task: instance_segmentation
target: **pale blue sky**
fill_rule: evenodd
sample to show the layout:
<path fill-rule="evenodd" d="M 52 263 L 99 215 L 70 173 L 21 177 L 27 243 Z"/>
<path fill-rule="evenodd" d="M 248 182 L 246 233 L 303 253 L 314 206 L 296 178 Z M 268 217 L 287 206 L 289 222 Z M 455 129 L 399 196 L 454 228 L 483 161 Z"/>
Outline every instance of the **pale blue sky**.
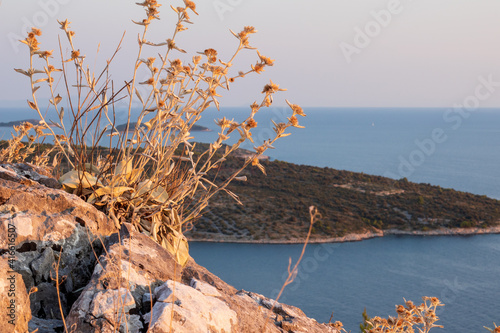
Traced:
<path fill-rule="evenodd" d="M 261 75 L 235 86 L 221 101 L 224 106 L 247 105 L 259 98 L 262 87 L 270 79 L 287 88 L 287 92 L 275 97 L 278 105 L 286 98 L 304 106 L 419 107 L 423 106 L 450 107 L 475 94 L 481 78 L 492 81 L 487 98 L 481 98 L 479 107 L 500 107 L 500 86 L 495 86 L 494 82 L 500 82 L 500 1 L 494 0 L 388 0 L 384 1 L 336 0 L 195 0 L 200 16 L 191 15 L 195 26 L 178 37 L 178 45 L 192 53 L 211 47 L 226 55 L 237 44 L 228 29 L 238 31 L 245 25 L 254 25 L 260 32 L 252 38 L 252 44 L 260 49 L 261 53 L 276 60 L 276 64 Z M 1 57 L 0 104 L 9 105 L 22 104 L 28 97 L 29 91 L 27 78 L 14 72 L 13 68 L 25 68 L 28 62 L 27 49 L 14 43 L 24 26 L 38 25 L 43 31 L 42 48 L 57 49 L 58 20 L 68 18 L 77 34 L 75 42 L 93 65 L 98 42 L 102 43 L 99 60 L 108 58 L 123 32 L 128 31 L 125 44 L 113 68 L 116 80 L 122 80 L 130 74 L 137 47 L 136 38 L 140 28 L 130 23 L 131 19 L 141 19 L 144 11 L 132 1 L 120 0 L 43 0 L 33 1 L 3 0 L 0 5 L 0 41 Z M 154 33 L 149 37 L 156 42 L 171 36 L 173 23 L 169 4 L 180 5 L 182 1 L 159 1 L 164 4 L 160 9 L 163 19 L 150 27 Z M 254 62 L 254 51 L 248 51 L 245 60 Z M 372 36 L 361 36 L 359 30 Z"/>

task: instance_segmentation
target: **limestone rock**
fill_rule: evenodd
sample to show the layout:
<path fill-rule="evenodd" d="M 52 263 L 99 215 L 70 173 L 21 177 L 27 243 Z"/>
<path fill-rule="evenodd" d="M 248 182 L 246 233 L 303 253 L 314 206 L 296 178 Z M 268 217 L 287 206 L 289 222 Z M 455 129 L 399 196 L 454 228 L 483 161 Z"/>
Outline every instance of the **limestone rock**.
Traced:
<path fill-rule="evenodd" d="M 133 230 L 130 225 L 124 225 L 118 234 L 114 234 L 106 239 L 104 255 L 99 258 L 99 262 L 95 267 L 90 283 L 85 288 L 79 298 L 73 305 L 67 318 L 68 326 L 75 325 L 78 330 L 92 332 L 101 332 L 102 327 L 106 326 L 110 318 L 98 309 L 103 303 L 103 293 L 107 292 L 111 295 L 116 295 L 119 290 L 126 290 L 128 294 L 125 300 L 118 302 L 114 300 L 113 304 L 122 303 L 122 316 L 116 316 L 112 326 L 126 328 L 130 331 L 131 327 L 137 327 L 141 317 L 133 317 L 138 312 L 145 313 L 151 309 L 151 305 L 145 308 L 143 301 L 145 294 L 153 290 L 164 281 L 176 278 L 178 281 L 181 277 L 181 267 L 175 261 L 168 252 L 148 237 Z M 113 298 L 108 297 L 108 302 Z"/>
<path fill-rule="evenodd" d="M 30 303 L 31 311 L 33 315 L 40 318 L 53 319 L 57 319 L 61 320 L 62 318 L 59 306 L 59 301 L 60 301 L 65 315 L 67 314 L 66 310 L 67 301 L 64 293 L 57 293 L 57 288 L 51 283 L 47 282 L 43 282 L 37 285 L 37 292 L 33 293 L 30 298 Z"/>
<path fill-rule="evenodd" d="M 152 333 L 168 333 L 171 326 L 174 332 L 231 332 L 236 331 L 232 328 L 238 326 L 238 321 L 236 312 L 229 308 L 228 304 L 218 298 L 211 296 L 207 296 L 195 289 L 178 282 L 170 280 L 161 286 L 155 289 L 155 295 L 158 300 L 154 306 L 152 312 L 144 315 L 145 322 L 149 324 L 149 331 Z"/>
<path fill-rule="evenodd" d="M 26 304 L 29 304 L 28 295 L 21 275 L 12 271 L 8 261 L 6 258 L 0 258 L 0 287 L 0 308 L 2 309 L 0 312 L 0 332 L 24 333 L 28 331 L 28 323 L 32 316 L 30 309 Z"/>
<path fill-rule="evenodd" d="M 14 268 L 13 270 L 21 274 L 26 287 L 28 291 L 35 285 L 33 273 L 30 267 L 31 262 L 35 259 L 40 256 L 39 252 L 35 251 L 29 251 L 27 252 L 16 252 L 16 259 L 14 262 Z"/>
<path fill-rule="evenodd" d="M 50 248 L 46 248 L 41 255 L 30 263 L 30 267 L 34 277 L 35 282 L 38 284 L 44 281 L 50 281 L 51 275 L 55 277 L 53 264 L 55 263 L 55 258 L 53 250 Z"/>
<path fill-rule="evenodd" d="M 149 324 L 149 330 L 152 333 L 168 333 L 171 325 L 175 331 L 198 332 L 230 332 L 234 331 L 233 327 L 237 327 L 238 323 L 238 319 L 235 311 L 231 310 L 225 302 L 213 296 L 207 296 L 195 289 L 180 283 L 169 280 L 159 287 L 155 289 L 155 295 L 158 301 L 153 308 L 153 316 L 149 313 L 144 315 L 145 322 Z"/>
<path fill-rule="evenodd" d="M 29 332 L 33 332 L 37 329 L 36 333 L 45 333 L 64 332 L 64 325 L 62 320 L 52 319 L 40 319 L 36 317 L 32 317 L 32 319 L 29 323 Z"/>
<path fill-rule="evenodd" d="M 214 287 L 206 283 L 204 283 L 193 278 L 190 282 L 190 286 L 196 290 L 207 296 L 222 296 L 218 290 Z"/>
<path fill-rule="evenodd" d="M 57 189 L 50 188 L 15 173 L 11 170 L 7 170 L 5 164 L 0 169 L 0 211 L 2 215 L 0 219 L 5 225 L 5 219 L 12 219 L 18 230 L 17 244 L 22 245 L 26 242 L 60 242 L 70 237 L 74 230 L 75 225 L 88 228 L 92 235 L 108 235 L 116 231 L 115 224 L 101 212 L 91 205 L 86 203 L 76 196 Z M 6 247 L 5 238 L 0 237 L 0 250 Z"/>
<path fill-rule="evenodd" d="M 95 295 L 89 308 L 89 312 L 96 318 L 103 318 L 112 323 L 115 322 L 120 322 L 121 313 L 128 313 L 133 308 L 135 308 L 135 301 L 129 290 L 125 288 L 120 288 L 118 289 L 113 289 L 100 291 Z"/>
<path fill-rule="evenodd" d="M 21 182 L 25 179 L 34 181 L 51 188 L 59 189 L 63 187 L 61 185 L 57 180 L 52 177 L 49 172 L 40 167 L 27 163 L 18 163 L 16 164 L 0 164 L 0 178 Z"/>
<path fill-rule="evenodd" d="M 126 326 L 132 332 L 138 319 L 135 315 L 140 313 L 140 321 L 149 332 L 156 333 L 169 332 L 171 324 L 175 332 L 262 332 L 265 326 L 268 332 L 336 332 L 336 330 L 307 317 L 300 309 L 275 302 L 261 295 L 244 291 L 238 291 L 190 259 L 184 268 L 180 267 L 169 253 L 145 235 L 136 231 L 129 225 L 125 224 L 119 234 L 108 237 L 104 253 L 95 268 L 90 282 L 74 304 L 67 318 L 68 326 L 75 325 L 77 331 L 94 332 L 102 332 L 108 329 L 106 325 L 110 325 L 123 333 Z M 129 290 L 130 294 L 127 298 L 130 302 L 122 302 L 122 317 L 116 316 L 114 321 L 110 321 L 111 317 L 106 318 L 95 304 L 105 291 L 116 294 L 118 290 Z M 276 315 L 281 315 L 281 321 L 275 321 Z M 131 294 L 136 303 L 134 305 L 130 299 Z"/>
<path fill-rule="evenodd" d="M 22 292 L 26 293 L 35 285 L 38 289 L 23 306 L 34 314 L 33 321 L 61 319 L 59 304 L 60 299 L 63 309 L 63 316 L 69 312 L 67 304 L 71 305 L 79 294 L 78 289 L 87 285 L 92 273 L 96 259 L 94 253 L 101 251 L 103 238 L 116 230 L 114 224 L 104 214 L 75 196 L 58 189 L 57 182 L 42 170 L 28 164 L 2 165 L 0 167 L 0 252 L 1 260 L 6 260 L 12 251 L 14 257 L 12 268 L 22 276 Z M 55 269 L 57 262 L 61 290 L 57 293 L 55 277 Z M 43 329 L 51 331 L 49 326 L 58 327 L 51 324 Z M 23 333 L 28 331 L 26 326 Z"/>

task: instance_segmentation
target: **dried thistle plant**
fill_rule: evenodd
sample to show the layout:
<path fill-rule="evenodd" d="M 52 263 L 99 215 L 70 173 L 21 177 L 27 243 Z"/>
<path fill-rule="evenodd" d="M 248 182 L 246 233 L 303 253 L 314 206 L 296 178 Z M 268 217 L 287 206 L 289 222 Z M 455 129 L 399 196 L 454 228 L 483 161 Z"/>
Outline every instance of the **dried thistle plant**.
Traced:
<path fill-rule="evenodd" d="M 443 327 L 440 325 L 436 325 L 435 322 L 439 320 L 436 311 L 438 307 L 443 305 L 437 297 L 422 297 L 423 303 L 417 306 L 411 301 L 405 301 L 405 305 L 397 305 L 396 307 L 397 317 L 390 317 L 387 319 L 378 317 L 374 317 L 366 321 L 373 327 L 366 332 L 370 333 L 395 333 L 412 332 L 427 333 L 434 327 Z"/>
<path fill-rule="evenodd" d="M 230 32 L 239 40 L 231 59 L 223 61 L 215 49 L 207 49 L 193 56 L 189 63 L 183 63 L 176 55 L 187 52 L 177 45 L 177 36 L 191 24 L 190 14 L 198 14 L 192 1 L 184 0 L 184 5 L 170 8 L 178 15 L 173 35 L 164 42 L 155 43 L 147 39 L 149 27 L 159 18 L 159 4 L 153 0 L 148 0 L 137 4 L 145 9 L 146 17 L 134 23 L 144 27 L 138 38 L 138 56 L 133 66 L 133 77 L 117 90 L 110 79 L 110 66 L 120 46 L 121 42 L 103 70 L 97 74 L 90 71 L 85 62 L 86 58 L 75 44 L 76 33 L 71 30 L 68 19 L 59 23 L 66 36 L 70 51 L 65 57 L 60 46 L 61 62 L 56 68 L 51 62 L 53 51 L 41 51 L 37 38 L 42 32 L 35 28 L 23 42 L 30 49 L 30 64 L 27 70 L 15 69 L 30 79 L 32 98 L 28 102 L 29 106 L 38 113 L 44 134 L 52 136 L 56 152 L 53 163 L 58 166 L 65 160 L 71 169 L 59 179 L 65 190 L 78 195 L 106 212 L 118 226 L 127 221 L 173 253 L 182 265 L 188 260 L 188 245 L 183 233 L 200 215 L 210 199 L 218 192 L 225 192 L 239 202 L 238 196 L 227 189 L 228 184 L 239 176 L 243 169 L 251 165 L 265 171 L 258 158 L 279 139 L 290 135 L 285 131 L 290 127 L 301 127 L 296 116 L 306 116 L 300 107 L 287 101 L 292 111 L 287 123 L 274 124 L 275 136 L 255 148 L 255 153 L 244 161 L 239 169 L 224 181 L 216 183 L 215 171 L 247 140 L 253 143 L 252 130 L 258 125 L 254 117 L 260 110 L 273 104 L 273 94 L 284 90 L 272 81 L 263 88 L 261 101 L 252 103 L 247 119 L 239 122 L 223 117 L 215 122 L 220 128 L 217 139 L 204 151 L 198 151 L 190 133 L 204 111 L 212 104 L 219 109 L 219 90 L 228 90 L 231 84 L 251 73 L 260 73 L 267 67 L 273 65 L 273 60 L 257 52 L 257 61 L 245 70 L 233 72 L 232 64 L 242 50 L 254 50 L 249 41 L 250 35 L 256 33 L 255 27 L 246 27 L 239 33 Z M 42 112 L 36 95 L 42 84 L 48 88 L 51 106 L 58 115 L 58 121 L 47 120 Z M 128 116 L 125 130 L 120 133 L 115 126 L 115 107 L 117 102 L 123 100 L 128 102 Z M 61 96 L 54 85 L 56 74 L 61 76 L 66 90 Z M 150 77 L 141 83 L 137 78 L 140 67 L 145 67 Z M 132 106 L 137 100 L 141 106 L 138 119 L 132 119 Z M 240 138 L 235 144 L 225 145 L 231 134 Z M 100 142 L 109 136 L 108 146 L 103 149 Z M 43 68 L 34 64 L 38 57 L 43 61 Z M 154 58 L 145 54 L 156 49 Z M 145 87 L 147 92 L 139 92 L 138 85 Z M 71 72 L 76 75 L 70 83 Z M 65 113 L 63 103 L 69 111 Z"/>
<path fill-rule="evenodd" d="M 40 139 L 42 139 L 47 135 L 42 131 L 48 127 L 44 124 L 33 124 L 30 122 L 24 122 L 19 125 L 13 127 L 14 133 L 12 133 L 12 138 L 7 141 L 5 148 L 0 149 L 0 161 L 7 163 L 17 163 L 24 162 L 31 157 L 31 162 L 36 165 L 48 167 L 49 156 L 53 149 L 47 149 L 39 154 L 35 154 L 35 143 L 40 143 Z"/>

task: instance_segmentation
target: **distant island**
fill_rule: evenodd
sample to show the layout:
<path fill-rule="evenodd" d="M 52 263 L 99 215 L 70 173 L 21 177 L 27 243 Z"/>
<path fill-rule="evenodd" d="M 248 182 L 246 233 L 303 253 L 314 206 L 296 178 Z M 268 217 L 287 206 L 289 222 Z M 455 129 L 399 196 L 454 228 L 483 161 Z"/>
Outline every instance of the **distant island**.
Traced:
<path fill-rule="evenodd" d="M 34 124 L 38 124 L 40 120 L 34 119 L 25 119 L 23 120 L 19 120 L 7 122 L 0 122 L 0 127 L 9 127 L 18 126 L 25 122 L 28 122 Z M 194 131 L 203 131 L 207 132 L 212 130 L 206 127 L 195 124 L 195 125 L 192 126 L 191 130 Z M 122 124 L 115 127 L 119 132 L 121 132 L 125 131 L 126 127 L 127 124 Z M 131 122 L 129 126 L 130 129 L 134 129 L 137 123 L 138 122 Z M 49 126 L 51 126 L 50 123 Z"/>
<path fill-rule="evenodd" d="M 212 130 L 206 127 L 198 125 L 193 125 L 191 129 L 193 131 L 207 131 L 205 132 L 212 131 Z M 118 130 L 118 132 L 124 132 L 126 128 L 127 124 L 125 123 L 126 124 L 122 124 L 115 126 L 116 130 Z M 131 122 L 129 125 L 129 129 L 132 130 L 134 129 L 137 124 L 137 122 Z M 143 125 L 141 127 L 145 128 L 147 126 Z"/>
<path fill-rule="evenodd" d="M 417 184 L 403 178 L 399 180 L 347 171 L 301 165 L 279 161 L 262 161 L 262 165 L 266 168 L 268 176 L 264 176 L 257 168 L 246 169 L 243 173 L 247 178 L 247 182 L 232 182 L 228 189 L 238 195 L 244 205 L 239 205 L 227 195 L 220 194 L 211 201 L 204 214 L 185 235 L 192 240 L 219 242 L 278 243 L 298 243 L 304 241 L 309 225 L 308 207 L 312 205 L 317 207 L 323 217 L 314 224 L 310 242 L 332 242 L 353 241 L 393 234 L 426 235 L 455 235 L 489 233 L 500 233 L 500 201 L 484 196 L 467 193 L 428 184 Z M 220 180 L 227 179 L 231 171 L 243 163 L 240 158 L 231 157 L 216 177 Z"/>
<path fill-rule="evenodd" d="M 7 122 L 0 122 L 0 127 L 9 127 L 18 126 L 25 122 L 28 122 L 35 125 L 39 123 L 39 120 L 33 119 L 26 119 L 24 120 L 19 120 Z"/>

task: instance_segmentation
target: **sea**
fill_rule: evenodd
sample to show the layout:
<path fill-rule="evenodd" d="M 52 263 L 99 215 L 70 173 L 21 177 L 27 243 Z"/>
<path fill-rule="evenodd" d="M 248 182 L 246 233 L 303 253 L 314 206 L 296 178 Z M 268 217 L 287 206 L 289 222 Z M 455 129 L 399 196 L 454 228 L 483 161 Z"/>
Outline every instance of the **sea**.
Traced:
<path fill-rule="evenodd" d="M 445 304 L 437 313 L 444 328 L 433 328 L 434 332 L 487 332 L 483 326 L 493 327 L 493 322 L 500 323 L 500 235 L 477 235 L 473 236 L 391 236 L 350 243 L 318 244 L 308 245 L 294 282 L 286 287 L 280 301 L 300 308 L 309 316 L 321 322 L 341 320 L 348 331 L 358 332 L 363 310 L 370 316 L 395 316 L 395 304 L 404 304 L 405 299 L 419 304 L 424 296 L 436 296 Z M 500 109 L 395 108 L 303 108 L 308 117 L 298 119 L 305 128 L 292 128 L 290 136 L 278 140 L 266 153 L 271 159 L 321 167 L 327 167 L 430 184 L 500 199 Z M 295 263 L 303 245 L 194 243 L 190 244 L 190 254 L 196 261 L 233 286 L 275 298 L 286 278 L 289 258 Z M 259 112 L 255 118 L 259 125 L 253 132 L 254 143 L 244 143 L 241 148 L 251 149 L 274 136 L 273 123 L 286 122 L 291 113 L 289 107 L 270 107 Z M 219 130 L 213 119 L 224 117 L 241 121 L 248 116 L 250 107 L 207 109 L 198 124 L 210 128 L 212 132 L 192 132 L 195 141 L 212 142 L 217 138 Z M 24 109 L 0 108 L 0 122 L 37 117 L 32 111 Z M 0 127 L 0 139 L 10 137 L 11 129 Z M 117 111 L 117 124 L 126 120 L 125 111 Z M 233 143 L 240 137 L 235 131 L 227 143 Z"/>

